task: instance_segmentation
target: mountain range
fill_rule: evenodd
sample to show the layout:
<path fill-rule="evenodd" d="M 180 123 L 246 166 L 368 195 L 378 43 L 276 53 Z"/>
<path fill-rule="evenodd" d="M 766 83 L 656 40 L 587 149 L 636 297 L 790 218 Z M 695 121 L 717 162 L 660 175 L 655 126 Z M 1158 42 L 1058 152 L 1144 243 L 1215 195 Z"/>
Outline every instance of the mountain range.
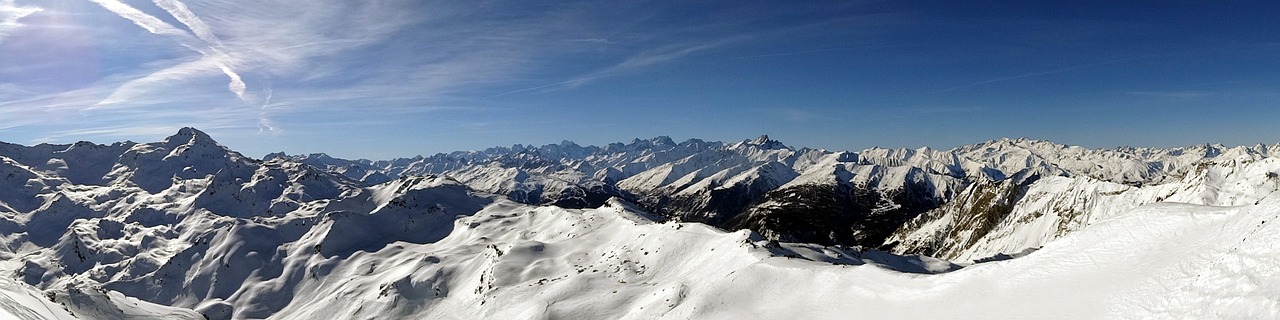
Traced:
<path fill-rule="evenodd" d="M 569 142 L 540 146 L 516 146 L 378 161 L 276 153 L 257 159 L 232 151 L 197 129 L 185 128 L 163 141 L 152 143 L 0 145 L 0 267 L 16 280 L 0 282 L 0 313 L 18 318 L 315 318 L 625 318 L 838 317 L 851 314 L 908 316 L 983 315 L 1014 318 L 1047 314 L 1068 317 L 1151 317 L 1193 315 L 1254 318 L 1280 315 L 1273 289 L 1280 273 L 1273 219 L 1280 209 L 1280 145 L 1091 149 L 1028 139 L 1000 139 L 946 150 L 875 148 L 852 152 L 790 147 L 767 137 L 726 143 L 692 139 L 678 143 L 667 137 L 586 147 Z M 1146 294 L 1122 299 L 1108 295 L 1115 291 Z M 1000 309 L 1008 301 L 1021 301 L 1019 307 Z"/>
<path fill-rule="evenodd" d="M 790 147 L 764 136 L 729 144 L 691 139 L 677 144 L 667 136 L 587 148 L 570 142 L 540 146 L 514 146 L 380 161 L 335 159 L 324 154 L 290 155 L 274 153 L 265 158 L 297 161 L 371 185 L 401 176 L 436 175 L 449 176 L 475 189 L 502 195 L 517 202 L 574 208 L 595 207 L 611 197 L 623 198 L 674 221 L 703 223 L 729 230 L 749 229 L 781 241 L 869 247 L 967 260 L 1034 247 L 1089 220 L 1096 202 L 1123 194 L 1127 205 L 1109 206 L 1118 211 L 1166 199 L 1207 205 L 1237 205 L 1254 201 L 1274 190 L 1274 185 L 1247 184 L 1258 187 L 1244 195 L 1223 197 L 1212 193 L 1245 178 L 1266 170 L 1280 150 L 1280 145 L 1239 147 L 1206 144 L 1181 148 L 1140 148 L 1090 149 L 1031 139 L 1000 139 L 948 150 L 871 148 L 854 153 Z M 997 227 L 1022 229 L 1017 220 L 1051 211 L 1056 214 L 1049 223 L 1063 226 L 1043 239 L 987 249 L 971 248 L 1013 231 L 990 230 Z M 1063 203 L 1072 195 L 1082 203 Z"/>

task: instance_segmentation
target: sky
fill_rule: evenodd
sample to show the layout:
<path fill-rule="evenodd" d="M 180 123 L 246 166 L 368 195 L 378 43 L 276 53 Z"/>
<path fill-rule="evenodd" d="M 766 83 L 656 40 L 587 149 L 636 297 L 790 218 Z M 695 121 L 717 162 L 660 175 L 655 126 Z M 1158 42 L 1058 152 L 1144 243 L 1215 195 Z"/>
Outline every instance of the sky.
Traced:
<path fill-rule="evenodd" d="M 1096 148 L 1127 146 L 1173 147 L 1204 143 L 1247 145 L 1280 141 L 1280 2 L 1112 1 L 514 1 L 86 0 L 0 0 L 0 141 L 23 144 L 160 140 L 187 125 L 203 130 L 228 147 L 254 157 L 281 150 L 292 154 L 322 152 L 338 157 L 380 159 L 500 146 L 558 143 L 563 140 L 596 145 L 660 136 L 736 142 L 766 134 L 791 146 L 853 151 L 870 147 L 952 147 L 1006 137 L 1026 137 Z"/>

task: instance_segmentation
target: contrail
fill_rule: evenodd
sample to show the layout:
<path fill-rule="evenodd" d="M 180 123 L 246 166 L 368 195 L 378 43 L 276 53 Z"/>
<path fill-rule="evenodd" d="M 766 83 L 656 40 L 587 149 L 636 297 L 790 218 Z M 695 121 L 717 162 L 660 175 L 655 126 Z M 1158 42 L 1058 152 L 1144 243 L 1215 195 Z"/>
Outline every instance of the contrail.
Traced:
<path fill-rule="evenodd" d="M 934 91 L 925 94 L 933 94 L 952 91 L 967 88 L 993 83 L 1020 79 L 1033 77 L 1060 73 L 1072 71 L 1085 68 L 1107 65 L 1116 63 L 1142 59 L 1140 58 L 1125 58 L 1075 66 L 1059 69 L 1024 74 L 999 78 L 982 81 L 963 85 Z"/>
<path fill-rule="evenodd" d="M 194 34 L 197 37 L 209 44 L 210 46 L 217 47 L 221 46 L 220 42 L 207 25 L 200 19 L 184 4 L 175 0 L 155 0 L 154 3 L 159 7 L 163 9 L 183 24 L 187 26 Z"/>
<path fill-rule="evenodd" d="M 259 116 L 258 128 L 259 128 L 258 133 L 263 133 L 264 129 L 270 132 L 275 133 L 279 132 L 278 128 L 274 126 L 267 110 L 267 107 L 271 104 L 271 100 L 273 96 L 273 90 L 268 86 L 266 89 L 266 96 L 264 99 L 263 103 L 258 112 Z"/>
<path fill-rule="evenodd" d="M 89 0 L 108 10 L 132 22 L 136 25 L 154 34 L 178 36 L 187 36 L 189 34 L 153 16 L 149 15 L 118 0 Z"/>
<path fill-rule="evenodd" d="M 216 63 L 206 56 L 202 59 L 181 63 L 149 74 L 140 78 L 130 80 L 119 86 L 108 96 L 84 111 L 95 109 L 100 106 L 110 105 L 128 101 L 141 93 L 146 92 L 148 87 L 159 84 L 185 79 L 194 75 L 206 73 L 216 67 Z"/>
<path fill-rule="evenodd" d="M 211 48 L 211 52 L 205 55 L 215 55 L 218 62 L 218 66 L 228 77 L 230 81 L 228 85 L 229 90 L 235 94 L 240 100 L 245 100 L 244 94 L 247 87 L 238 73 L 234 71 L 226 61 L 231 59 L 219 49 L 222 45 L 220 40 L 215 36 L 210 28 L 182 2 L 175 0 L 154 0 L 153 2 L 159 7 L 163 9 L 193 32 L 196 37 L 202 40 Z"/>
<path fill-rule="evenodd" d="M 220 69 L 229 77 L 230 81 L 228 85 L 229 90 L 236 94 L 241 100 L 245 100 L 244 94 L 247 87 L 241 78 L 239 74 L 235 72 L 223 62 L 219 61 L 217 64 Z"/>
<path fill-rule="evenodd" d="M 151 33 L 176 37 L 180 44 L 200 53 L 205 57 L 212 58 L 217 67 L 229 77 L 228 89 L 243 101 L 246 86 L 240 75 L 233 70 L 227 62 L 229 56 L 217 49 L 221 44 L 208 27 L 183 4 L 172 0 L 155 0 L 156 4 L 189 28 L 194 34 L 187 32 L 126 4 L 118 0 L 90 0 L 111 12 L 130 21 Z"/>
<path fill-rule="evenodd" d="M 562 81 L 550 84 L 533 87 L 525 88 L 489 96 L 490 98 L 495 97 L 500 97 L 518 93 L 542 89 L 564 85 L 568 85 L 596 79 L 603 78 L 603 76 L 596 76 L 594 77 L 587 77 L 574 79 L 570 80 Z"/>

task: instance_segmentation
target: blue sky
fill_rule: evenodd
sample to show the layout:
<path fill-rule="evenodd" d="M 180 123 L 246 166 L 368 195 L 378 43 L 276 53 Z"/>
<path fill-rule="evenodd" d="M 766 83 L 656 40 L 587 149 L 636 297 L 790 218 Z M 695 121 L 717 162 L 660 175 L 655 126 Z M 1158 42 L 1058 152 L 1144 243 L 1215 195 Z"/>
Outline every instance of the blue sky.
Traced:
<path fill-rule="evenodd" d="M 767 134 L 790 145 L 849 150 L 877 146 L 946 148 L 1003 137 L 1029 137 L 1091 147 L 1188 145 L 1213 141 L 1231 145 L 1280 142 L 1280 5 L 1270 1 L 1207 4 L 1191 1 L 982 1 L 848 1 L 792 3 L 777 1 L 565 1 L 552 4 L 533 1 L 332 1 L 312 3 L 290 0 L 218 1 L 172 0 L 0 0 L 0 142 L 156 141 L 187 125 L 202 129 L 226 145 L 253 156 L 281 150 L 291 153 L 325 152 L 340 157 L 384 158 L 517 144 L 545 144 L 567 140 L 593 145 L 656 136 L 731 141 Z"/>

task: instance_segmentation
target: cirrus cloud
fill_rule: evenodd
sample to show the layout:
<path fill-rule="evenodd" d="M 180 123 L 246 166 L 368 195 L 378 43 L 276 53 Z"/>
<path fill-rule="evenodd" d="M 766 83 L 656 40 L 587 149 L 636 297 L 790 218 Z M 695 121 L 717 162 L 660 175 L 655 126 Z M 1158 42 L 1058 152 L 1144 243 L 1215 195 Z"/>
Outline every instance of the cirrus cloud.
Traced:
<path fill-rule="evenodd" d="M 42 11 L 42 8 L 30 6 L 20 6 L 16 5 L 15 0 L 0 0 L 0 43 L 2 43 L 7 36 L 15 30 L 24 26 L 18 20 L 35 13 Z"/>

